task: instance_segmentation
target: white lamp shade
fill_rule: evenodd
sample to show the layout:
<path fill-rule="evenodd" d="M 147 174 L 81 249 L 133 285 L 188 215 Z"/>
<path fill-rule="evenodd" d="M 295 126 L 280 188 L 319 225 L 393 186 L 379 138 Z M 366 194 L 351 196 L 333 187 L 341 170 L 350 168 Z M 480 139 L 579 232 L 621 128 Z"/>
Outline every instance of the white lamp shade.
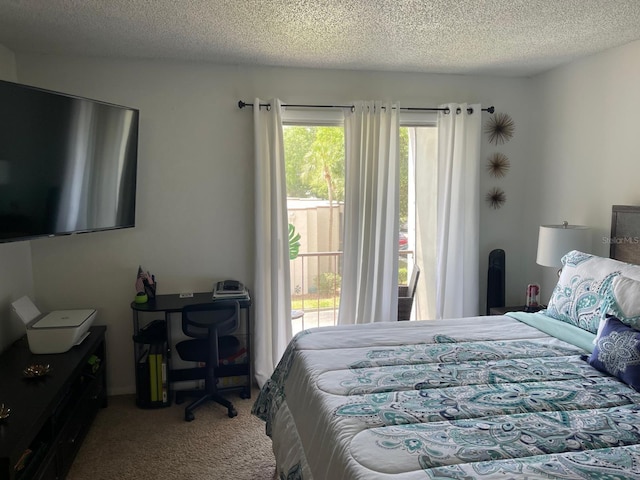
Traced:
<path fill-rule="evenodd" d="M 574 225 L 540 225 L 536 263 L 543 266 L 562 268 L 561 258 L 567 253 L 573 250 L 578 250 L 584 252 L 590 252 L 591 246 L 590 227 Z"/>

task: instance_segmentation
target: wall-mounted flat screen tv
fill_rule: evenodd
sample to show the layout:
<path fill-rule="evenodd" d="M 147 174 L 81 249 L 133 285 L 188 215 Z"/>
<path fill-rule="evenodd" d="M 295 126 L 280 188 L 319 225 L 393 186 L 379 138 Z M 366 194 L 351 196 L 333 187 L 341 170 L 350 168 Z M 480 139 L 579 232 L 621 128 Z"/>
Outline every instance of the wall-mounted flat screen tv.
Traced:
<path fill-rule="evenodd" d="M 135 211 L 139 110 L 4 81 L 0 81 L 0 243 L 44 236 L 52 236 L 131 227 L 135 226 Z"/>

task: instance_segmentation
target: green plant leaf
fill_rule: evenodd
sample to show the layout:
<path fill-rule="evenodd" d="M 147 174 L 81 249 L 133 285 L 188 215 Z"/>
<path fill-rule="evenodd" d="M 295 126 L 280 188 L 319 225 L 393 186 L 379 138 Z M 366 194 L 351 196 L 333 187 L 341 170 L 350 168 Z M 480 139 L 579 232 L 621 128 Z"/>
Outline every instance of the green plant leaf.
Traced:
<path fill-rule="evenodd" d="M 301 245 L 299 241 L 301 237 L 295 230 L 295 226 L 289 223 L 288 225 L 289 247 L 289 256 L 290 260 L 294 260 L 298 256 L 299 252 L 300 245 Z"/>

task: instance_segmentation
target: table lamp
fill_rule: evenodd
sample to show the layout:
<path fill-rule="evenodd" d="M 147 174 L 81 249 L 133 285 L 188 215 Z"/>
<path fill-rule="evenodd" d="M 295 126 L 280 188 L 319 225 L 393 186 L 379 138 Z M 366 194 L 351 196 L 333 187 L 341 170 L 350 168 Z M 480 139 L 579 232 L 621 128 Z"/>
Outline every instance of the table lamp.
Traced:
<path fill-rule="evenodd" d="M 558 273 L 559 276 L 562 268 L 561 258 L 567 253 L 573 250 L 577 250 L 587 252 L 591 250 L 591 239 L 589 233 L 590 228 L 586 226 L 574 225 L 570 225 L 565 220 L 562 225 L 542 225 L 539 229 L 539 234 L 536 263 L 543 266 L 559 268 Z"/>

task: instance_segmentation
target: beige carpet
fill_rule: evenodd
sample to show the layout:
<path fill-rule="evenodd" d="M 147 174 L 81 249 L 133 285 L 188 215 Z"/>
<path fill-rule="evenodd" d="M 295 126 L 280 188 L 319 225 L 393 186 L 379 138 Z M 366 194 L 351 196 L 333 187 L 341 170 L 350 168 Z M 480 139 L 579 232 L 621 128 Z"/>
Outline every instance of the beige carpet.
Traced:
<path fill-rule="evenodd" d="M 184 406 L 190 402 L 161 409 L 146 410 L 137 408 L 133 396 L 119 396 L 109 397 L 109 407 L 100 410 L 88 434 L 81 447 L 69 473 L 67 480 L 248 480 L 272 480 L 275 470 L 275 461 L 271 448 L 271 440 L 264 434 L 264 423 L 249 412 L 258 392 L 254 391 L 251 399 L 244 400 L 234 393 L 227 395 L 238 411 L 238 417 L 228 418 L 226 408 L 210 403 L 195 410 L 195 421 L 184 422 Z"/>

